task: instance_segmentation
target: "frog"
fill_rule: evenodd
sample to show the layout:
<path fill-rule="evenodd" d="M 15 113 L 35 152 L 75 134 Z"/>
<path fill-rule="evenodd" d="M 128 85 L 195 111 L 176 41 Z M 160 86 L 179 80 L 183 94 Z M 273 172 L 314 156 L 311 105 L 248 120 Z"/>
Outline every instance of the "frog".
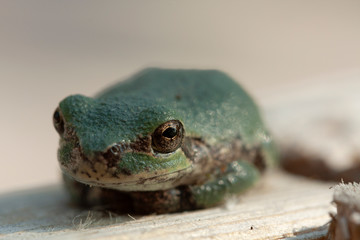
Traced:
<path fill-rule="evenodd" d="M 213 207 L 223 204 L 229 197 L 242 193 L 257 183 L 267 170 L 277 165 L 278 159 L 275 143 L 264 123 L 260 110 L 251 96 L 229 75 L 219 70 L 191 69 L 146 68 L 126 79 L 103 90 L 93 97 L 77 94 L 68 96 L 60 102 L 53 115 L 53 124 L 60 137 L 57 156 L 66 187 L 75 203 L 86 207 L 99 205 L 122 211 L 141 213 L 172 213 Z"/>

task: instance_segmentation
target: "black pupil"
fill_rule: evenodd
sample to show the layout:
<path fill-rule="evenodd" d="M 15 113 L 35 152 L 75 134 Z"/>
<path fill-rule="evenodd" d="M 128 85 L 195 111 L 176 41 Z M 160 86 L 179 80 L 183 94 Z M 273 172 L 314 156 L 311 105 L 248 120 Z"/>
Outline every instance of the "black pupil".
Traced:
<path fill-rule="evenodd" d="M 166 129 L 162 134 L 164 137 L 168 138 L 172 138 L 176 136 L 177 135 L 177 131 L 176 128 L 170 127 Z"/>
<path fill-rule="evenodd" d="M 60 115 L 58 111 L 55 111 L 54 115 L 54 119 L 56 123 L 59 123 L 60 121 Z"/>

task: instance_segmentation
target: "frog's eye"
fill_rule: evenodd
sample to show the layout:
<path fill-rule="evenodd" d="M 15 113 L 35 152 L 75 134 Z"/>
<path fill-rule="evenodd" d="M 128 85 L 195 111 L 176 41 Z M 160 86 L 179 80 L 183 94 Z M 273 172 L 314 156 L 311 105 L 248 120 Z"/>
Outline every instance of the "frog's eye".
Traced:
<path fill-rule="evenodd" d="M 152 146 L 155 151 L 162 153 L 169 153 L 174 151 L 181 146 L 184 135 L 184 130 L 183 126 L 181 122 L 177 120 L 172 120 L 162 124 L 153 132 L 152 137 Z"/>
<path fill-rule="evenodd" d="M 60 113 L 58 108 L 57 108 L 54 113 L 53 116 L 53 123 L 56 130 L 60 135 L 63 134 L 64 130 L 64 122 L 62 117 Z"/>

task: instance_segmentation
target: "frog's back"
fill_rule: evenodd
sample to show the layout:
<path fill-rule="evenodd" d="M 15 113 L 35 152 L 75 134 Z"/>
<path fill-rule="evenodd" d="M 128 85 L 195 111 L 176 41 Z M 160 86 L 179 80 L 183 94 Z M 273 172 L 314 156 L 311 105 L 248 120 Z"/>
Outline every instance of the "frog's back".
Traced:
<path fill-rule="evenodd" d="M 249 95 L 235 82 L 227 75 L 221 71 L 213 70 L 176 70 L 151 68 L 142 71 L 129 79 L 110 88 L 101 93 L 97 98 L 116 98 L 121 99 L 128 98 L 144 98 L 175 110 L 176 117 L 183 121 L 187 134 L 195 137 L 198 136 L 207 140 L 209 144 L 220 141 L 224 142 L 231 141 L 235 138 L 239 138 L 248 144 L 261 144 L 269 138 L 265 129 L 256 105 Z"/>

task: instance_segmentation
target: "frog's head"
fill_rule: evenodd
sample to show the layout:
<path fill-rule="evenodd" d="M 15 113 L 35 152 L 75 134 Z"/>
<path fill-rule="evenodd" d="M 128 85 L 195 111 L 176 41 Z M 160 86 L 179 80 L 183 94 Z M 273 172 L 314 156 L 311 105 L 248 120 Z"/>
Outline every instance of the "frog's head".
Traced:
<path fill-rule="evenodd" d="M 136 97 L 96 99 L 90 98 L 80 95 L 73 95 L 61 101 L 53 116 L 54 125 L 60 136 L 60 147 L 58 151 L 58 157 L 63 173 L 81 182 L 92 185 L 112 188 L 125 191 L 139 191 L 166 189 L 181 184 L 185 175 L 192 171 L 191 163 L 185 153 L 185 125 L 177 113 L 159 102 L 143 98 Z"/>

